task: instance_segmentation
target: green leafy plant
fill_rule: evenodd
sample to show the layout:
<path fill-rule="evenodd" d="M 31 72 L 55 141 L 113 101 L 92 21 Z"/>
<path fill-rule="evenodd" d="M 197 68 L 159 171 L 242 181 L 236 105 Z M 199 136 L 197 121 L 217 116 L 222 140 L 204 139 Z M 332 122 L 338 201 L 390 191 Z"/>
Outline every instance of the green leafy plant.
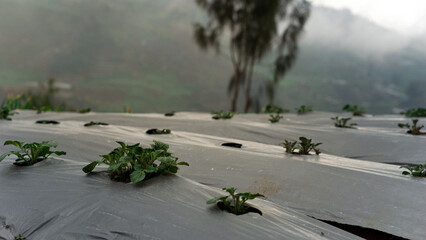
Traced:
<path fill-rule="evenodd" d="M 405 112 L 401 113 L 404 114 L 405 114 L 406 117 L 426 117 L 426 108 L 416 108 L 414 109 L 410 109 Z"/>
<path fill-rule="evenodd" d="M 15 146 L 21 150 L 15 151 L 11 151 L 4 154 L 0 156 L 0 162 L 6 157 L 12 155 L 16 155 L 17 158 L 14 164 L 16 165 L 27 166 L 32 165 L 42 160 L 47 159 L 50 155 L 54 154 L 58 156 L 67 154 L 63 151 L 51 151 L 50 148 L 56 148 L 58 145 L 58 143 L 54 141 L 44 141 L 40 143 L 35 142 L 31 143 L 24 144 L 24 142 L 12 141 L 9 140 L 4 143 L 4 145 L 11 145 Z"/>
<path fill-rule="evenodd" d="M 77 111 L 77 112 L 82 114 L 91 112 L 91 108 L 86 108 L 82 109 Z"/>
<path fill-rule="evenodd" d="M 239 215 L 246 213 L 247 213 L 247 211 L 250 207 L 246 205 L 245 206 L 246 201 L 254 199 L 260 197 L 264 197 L 263 195 L 258 193 L 254 194 L 249 192 L 241 193 L 235 193 L 236 189 L 236 188 L 232 187 L 230 188 L 225 188 L 221 189 L 229 193 L 229 195 L 223 196 L 219 196 L 211 199 L 206 202 L 208 204 L 214 204 L 218 202 L 222 202 L 225 206 L 225 210 L 229 212 L 234 214 Z"/>
<path fill-rule="evenodd" d="M 280 114 L 289 112 L 289 110 L 285 109 L 282 108 L 274 105 L 269 104 L 267 105 L 262 108 L 262 112 L 265 113 L 272 114 L 276 113 L 274 114 Z"/>
<path fill-rule="evenodd" d="M 25 238 L 22 234 L 18 234 L 20 235 L 14 237 L 14 240 L 26 240 L 26 236 Z"/>
<path fill-rule="evenodd" d="M 3 101 L 1 105 L 1 107 L 6 107 L 10 110 L 23 109 L 30 109 L 31 98 L 24 98 L 22 93 L 20 94 L 18 94 L 15 98 L 13 94 L 9 94 L 9 95 L 6 100 Z"/>
<path fill-rule="evenodd" d="M 160 135 L 163 134 L 170 134 L 171 132 L 171 130 L 169 129 L 150 129 L 145 132 L 148 134 Z"/>
<path fill-rule="evenodd" d="M 342 110 L 347 112 L 351 112 L 353 115 L 354 116 L 363 116 L 365 112 L 366 111 L 362 108 L 360 108 L 356 105 L 354 105 L 346 104 L 343 108 Z"/>
<path fill-rule="evenodd" d="M 407 171 L 403 171 L 402 174 L 405 175 L 410 175 L 417 177 L 426 177 L 426 164 L 421 164 L 413 167 L 406 165 L 401 166 L 400 168 L 403 168 L 409 170 Z"/>
<path fill-rule="evenodd" d="M 236 114 L 233 112 L 226 112 L 220 111 L 217 111 L 213 112 L 214 116 L 212 118 L 216 120 L 221 119 L 230 119 Z"/>
<path fill-rule="evenodd" d="M 312 143 L 312 139 L 309 139 L 305 137 L 301 137 L 299 138 L 300 142 L 295 141 L 293 142 L 286 139 L 284 141 L 283 145 L 286 150 L 286 153 L 295 154 L 305 155 L 309 155 L 311 151 L 314 151 L 316 155 L 318 155 L 322 152 L 317 148 L 321 143 Z"/>
<path fill-rule="evenodd" d="M 335 121 L 334 125 L 336 126 L 334 127 L 343 128 L 355 128 L 353 127 L 357 125 L 356 123 L 351 123 L 348 125 L 347 126 L 348 121 L 349 121 L 353 118 L 340 118 L 338 116 L 334 117 L 333 117 L 330 119 Z"/>
<path fill-rule="evenodd" d="M 97 125 L 101 125 L 105 126 L 110 125 L 108 123 L 98 122 L 89 121 L 91 122 L 84 124 L 85 128 L 86 127 Z"/>
<path fill-rule="evenodd" d="M 402 124 L 404 123 L 399 123 L 398 126 L 400 128 L 405 128 L 410 129 L 406 132 L 413 135 L 420 135 L 424 134 L 420 131 L 424 126 L 422 125 L 417 127 L 418 119 L 412 119 L 413 126 L 408 123 Z"/>
<path fill-rule="evenodd" d="M 11 111 L 8 107 L 0 107 L 0 119 L 7 120 L 13 120 L 9 117 L 12 116 L 15 114 L 15 113 Z"/>
<path fill-rule="evenodd" d="M 313 108 L 310 106 L 301 105 L 299 108 L 296 108 L 297 112 L 297 114 L 300 114 L 298 115 L 309 113 L 313 111 Z"/>
<path fill-rule="evenodd" d="M 269 121 L 272 123 L 276 123 L 280 121 L 280 119 L 284 118 L 278 114 L 274 115 L 270 115 Z"/>
<path fill-rule="evenodd" d="M 109 165 L 110 176 L 112 180 L 126 182 L 130 181 L 136 183 L 156 176 L 166 171 L 173 173 L 177 173 L 179 164 L 189 166 L 189 164 L 185 162 L 178 162 L 178 157 L 173 157 L 168 151 L 169 145 L 155 140 L 153 145 L 152 143 L 150 148 L 142 148 L 139 143 L 132 145 L 127 145 L 123 142 L 116 142 L 121 146 L 116 148 L 107 155 L 101 155 L 102 159 L 93 162 L 85 166 L 82 170 L 86 173 L 92 172 L 96 166 L 103 163 Z"/>
<path fill-rule="evenodd" d="M 54 120 L 39 120 L 35 122 L 38 124 L 56 124 L 54 125 L 59 124 L 59 122 Z"/>

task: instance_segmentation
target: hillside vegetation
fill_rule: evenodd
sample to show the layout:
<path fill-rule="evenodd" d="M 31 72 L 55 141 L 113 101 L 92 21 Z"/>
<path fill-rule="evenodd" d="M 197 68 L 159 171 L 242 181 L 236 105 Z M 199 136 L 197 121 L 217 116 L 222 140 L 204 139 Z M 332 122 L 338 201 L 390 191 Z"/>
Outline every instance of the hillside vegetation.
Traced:
<path fill-rule="evenodd" d="M 229 105 L 226 89 L 232 71 L 227 55 L 200 51 L 192 39 L 192 24 L 196 21 L 203 21 L 204 16 L 192 1 L 180 0 L 155 1 L 143 0 L 125 0 L 121 1 L 105 0 L 1 0 L 0 8 L 0 96 L 5 97 L 7 93 L 21 91 L 53 75 L 59 82 L 68 84 L 62 91 L 63 98 L 70 104 L 78 108 L 89 106 L 96 111 L 122 111 L 124 106 L 131 106 L 134 112 L 181 110 L 209 111 L 213 109 L 226 109 Z M 325 36 L 318 33 L 318 27 L 314 24 L 329 19 L 340 18 L 340 24 L 327 27 L 342 32 L 345 25 L 341 23 L 364 25 L 381 35 L 385 32 L 391 39 L 394 34 L 347 12 L 315 7 L 302 42 L 300 55 L 295 67 L 280 85 L 276 103 L 290 109 L 301 104 L 308 104 L 319 110 L 338 111 L 346 103 L 359 104 L 370 112 L 379 113 L 391 112 L 394 107 L 416 107 L 426 101 L 422 91 L 426 86 L 426 54 L 416 49 L 413 43 L 375 52 L 371 49 L 364 50 L 357 44 L 348 45 L 348 38 L 335 42 L 329 39 L 328 30 L 324 29 Z M 272 58 L 266 58 L 255 70 L 255 86 L 253 94 L 269 79 L 272 72 Z M 358 27 L 349 31 L 356 31 L 364 28 Z"/>

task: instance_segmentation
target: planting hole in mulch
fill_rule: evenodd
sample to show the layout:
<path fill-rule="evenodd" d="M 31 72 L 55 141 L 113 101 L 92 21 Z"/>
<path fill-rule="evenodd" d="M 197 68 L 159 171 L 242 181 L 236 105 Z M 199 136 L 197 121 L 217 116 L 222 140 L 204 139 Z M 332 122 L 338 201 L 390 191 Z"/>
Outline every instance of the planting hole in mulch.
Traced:
<path fill-rule="evenodd" d="M 241 148 L 242 146 L 242 144 L 230 142 L 226 143 L 221 144 L 221 146 L 231 147 L 236 148 Z"/>
<path fill-rule="evenodd" d="M 157 129 L 150 129 L 146 131 L 146 134 L 152 135 L 165 134 L 170 134 L 171 132 L 171 130 L 169 129 L 161 129 L 163 130 Z"/>
<path fill-rule="evenodd" d="M 33 164 L 29 164 L 25 161 L 20 161 L 12 163 L 14 164 L 14 165 L 22 167 L 23 166 L 31 166 L 44 160 L 46 159 L 44 158 L 41 158 L 37 159 L 37 162 Z"/>
<path fill-rule="evenodd" d="M 94 122 L 92 121 L 83 125 L 86 127 L 98 125 L 106 126 L 110 124 L 107 123 L 99 122 Z"/>
<path fill-rule="evenodd" d="M 252 207 L 248 206 L 247 210 L 243 213 L 237 214 L 235 215 L 241 215 L 249 213 L 256 213 L 260 215 L 262 215 L 262 213 L 259 209 Z M 221 201 L 216 203 L 217 207 L 223 211 L 225 211 L 229 213 L 231 213 L 233 212 L 229 210 L 224 203 L 224 202 Z"/>
<path fill-rule="evenodd" d="M 323 222 L 338 228 L 347 232 L 351 233 L 367 240 L 408 240 L 408 239 L 390 234 L 388 233 L 373 229 L 369 228 L 365 228 L 360 226 L 344 224 L 336 222 L 325 220 L 318 219 L 314 218 L 315 219 Z"/>
<path fill-rule="evenodd" d="M 54 125 L 59 124 L 59 122 L 54 120 L 39 120 L 35 122 L 38 124 L 56 124 Z"/>

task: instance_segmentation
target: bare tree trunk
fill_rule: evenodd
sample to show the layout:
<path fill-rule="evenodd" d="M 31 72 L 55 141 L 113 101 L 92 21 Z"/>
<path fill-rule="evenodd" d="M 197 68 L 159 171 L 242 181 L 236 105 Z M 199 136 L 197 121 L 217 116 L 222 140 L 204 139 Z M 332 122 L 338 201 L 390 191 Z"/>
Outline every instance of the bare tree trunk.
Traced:
<path fill-rule="evenodd" d="M 246 98 L 244 110 L 244 113 L 247 113 L 249 110 L 251 106 L 252 99 L 251 98 L 251 83 L 254 64 L 254 59 L 251 59 L 249 69 L 248 75 L 246 81 L 247 85 L 246 86 L 246 90 L 245 95 L 246 93 Z"/>
<path fill-rule="evenodd" d="M 235 81 L 234 85 L 233 94 L 231 100 L 231 106 L 230 111 L 232 112 L 236 112 L 237 110 L 237 104 L 239 93 L 240 78 L 241 74 L 239 69 L 235 69 Z"/>

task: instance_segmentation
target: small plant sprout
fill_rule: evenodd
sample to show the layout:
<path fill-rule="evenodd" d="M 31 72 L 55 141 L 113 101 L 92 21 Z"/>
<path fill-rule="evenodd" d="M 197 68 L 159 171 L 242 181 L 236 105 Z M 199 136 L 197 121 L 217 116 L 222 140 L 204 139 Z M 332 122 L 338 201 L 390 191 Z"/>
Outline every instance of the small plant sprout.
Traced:
<path fill-rule="evenodd" d="M 425 134 L 420 131 L 424 126 L 422 125 L 417 127 L 418 119 L 412 119 L 413 126 L 408 123 L 404 123 L 406 124 L 399 123 L 398 126 L 400 128 L 405 128 L 410 129 L 406 132 L 413 135 L 421 135 Z"/>
<path fill-rule="evenodd" d="M 278 114 L 274 115 L 270 115 L 269 121 L 272 123 L 276 123 L 280 121 L 280 119 L 284 118 Z"/>
<path fill-rule="evenodd" d="M 211 199 L 206 202 L 208 204 L 223 203 L 224 205 L 224 210 L 230 213 L 237 215 L 239 215 L 247 213 L 250 207 L 246 205 L 245 206 L 246 201 L 254 199 L 260 197 L 264 197 L 263 195 L 258 193 L 254 194 L 249 192 L 243 193 L 235 193 L 236 189 L 237 188 L 230 187 L 232 188 L 225 188 L 221 189 L 229 193 L 229 195 L 223 196 L 219 196 Z"/>
<path fill-rule="evenodd" d="M 82 109 L 77 111 L 77 112 L 82 114 L 91 112 L 91 108 L 86 108 Z"/>
<path fill-rule="evenodd" d="M 150 129 L 146 131 L 147 134 L 154 135 L 169 134 L 171 133 L 171 130 L 169 129 L 161 129 L 163 130 L 157 129 Z"/>
<path fill-rule="evenodd" d="M 94 122 L 92 121 L 83 125 L 86 127 L 98 125 L 106 126 L 110 124 L 107 123 L 99 122 Z"/>
<path fill-rule="evenodd" d="M 289 110 L 285 109 L 282 108 L 274 105 L 269 104 L 267 105 L 262 108 L 262 112 L 264 113 L 273 114 L 280 114 L 289 112 Z"/>
<path fill-rule="evenodd" d="M 286 153 L 295 154 L 305 155 L 309 155 L 311 151 L 314 151 L 317 156 L 321 153 L 319 149 L 317 148 L 321 143 L 312 143 L 312 139 L 309 139 L 305 137 L 300 137 L 299 140 L 301 141 L 297 142 L 298 141 L 291 142 L 293 141 L 284 140 L 284 141 L 283 145 L 286 151 Z"/>
<path fill-rule="evenodd" d="M 44 141 L 40 143 L 35 142 L 31 143 L 24 144 L 23 142 L 15 141 L 11 141 L 9 140 L 4 143 L 4 145 L 12 145 L 17 147 L 21 150 L 15 151 L 11 151 L 4 154 L 0 156 L 0 162 L 6 157 L 12 155 L 16 155 L 17 158 L 14 164 L 21 166 L 29 166 L 48 158 L 50 155 L 54 154 L 58 156 L 67 154 L 63 151 L 50 151 L 50 148 L 56 148 L 58 145 L 58 143 L 53 141 Z"/>
<path fill-rule="evenodd" d="M 15 114 L 15 113 L 11 111 L 8 107 L 0 107 L 0 121 L 1 119 L 6 120 L 10 120 L 8 121 L 13 120 L 9 117 L 12 116 Z"/>
<path fill-rule="evenodd" d="M 401 114 L 405 114 L 406 117 L 426 117 L 426 108 L 418 108 L 414 109 L 410 109 L 408 110 L 404 113 Z"/>
<path fill-rule="evenodd" d="M 337 116 L 335 117 L 333 117 L 330 119 L 335 121 L 334 123 L 335 127 L 342 128 L 354 128 L 354 126 L 358 125 L 355 123 L 351 123 L 348 125 L 347 126 L 348 121 L 349 121 L 353 118 L 340 118 Z"/>
<path fill-rule="evenodd" d="M 16 236 L 15 235 L 14 240 L 26 240 L 26 236 L 25 238 L 22 234 L 20 234 Z"/>
<path fill-rule="evenodd" d="M 353 115 L 354 116 L 363 116 L 365 112 L 366 111 L 362 108 L 360 108 L 356 105 L 354 105 L 346 104 L 343 108 L 342 110 L 347 112 L 351 112 Z"/>
<path fill-rule="evenodd" d="M 102 159 L 93 162 L 85 166 L 82 170 L 86 173 L 92 172 L 96 166 L 102 163 L 109 165 L 110 176 L 112 180 L 124 182 L 128 182 L 130 181 L 136 183 L 156 176 L 166 171 L 173 173 L 177 173 L 179 164 L 189 166 L 189 164 L 185 162 L 178 162 L 178 158 L 171 155 L 168 151 L 169 145 L 155 140 L 153 145 L 152 143 L 150 148 L 142 148 L 139 143 L 132 145 L 127 145 L 123 142 L 117 142 L 121 147 L 116 148 L 107 155 L 101 155 Z"/>
<path fill-rule="evenodd" d="M 309 113 L 313 111 L 313 108 L 310 106 L 301 105 L 299 108 L 296 108 L 297 112 L 297 114 L 300 114 L 298 115 Z"/>
<path fill-rule="evenodd" d="M 426 164 L 421 164 L 413 167 L 406 165 L 401 166 L 400 168 L 403 168 L 409 170 L 407 171 L 403 171 L 402 174 L 405 175 L 410 175 L 417 177 L 426 177 Z"/>
<path fill-rule="evenodd" d="M 230 119 L 236 114 L 233 112 L 226 112 L 220 111 L 217 111 L 213 112 L 214 116 L 212 118 L 216 120 L 223 119 Z"/>

